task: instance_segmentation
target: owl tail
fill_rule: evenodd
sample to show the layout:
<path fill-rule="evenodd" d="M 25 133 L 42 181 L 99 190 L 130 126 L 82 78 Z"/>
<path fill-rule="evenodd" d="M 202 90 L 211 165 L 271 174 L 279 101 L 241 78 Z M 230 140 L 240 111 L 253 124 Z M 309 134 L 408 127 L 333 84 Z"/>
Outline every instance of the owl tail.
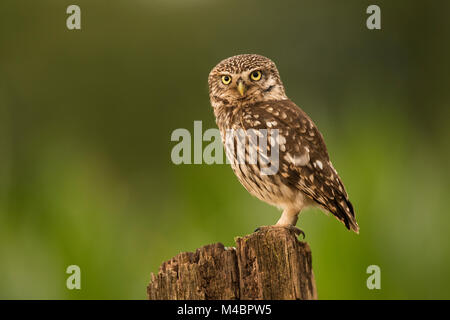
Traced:
<path fill-rule="evenodd" d="M 340 221 L 344 223 L 348 230 L 352 229 L 355 233 L 359 234 L 359 227 L 356 221 L 353 205 L 351 203 L 348 199 L 344 199 L 344 201 L 336 201 L 335 204 L 335 209 L 336 209 L 333 213 Z"/>

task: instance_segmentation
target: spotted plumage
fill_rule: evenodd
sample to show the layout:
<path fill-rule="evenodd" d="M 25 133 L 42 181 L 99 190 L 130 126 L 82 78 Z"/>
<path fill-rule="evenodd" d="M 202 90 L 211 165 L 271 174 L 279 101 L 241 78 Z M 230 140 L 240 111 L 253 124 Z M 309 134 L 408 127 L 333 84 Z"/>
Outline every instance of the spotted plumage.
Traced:
<path fill-rule="evenodd" d="M 234 172 L 243 186 L 253 195 L 263 201 L 283 209 L 283 213 L 277 224 L 282 226 L 291 225 L 295 226 L 299 212 L 307 206 L 315 205 L 331 213 L 349 229 L 359 232 L 352 205 L 342 182 L 331 162 L 322 135 L 308 115 L 292 102 L 287 97 L 276 66 L 270 59 L 257 55 L 240 55 L 223 60 L 210 72 L 209 79 L 210 98 L 217 124 L 221 132 L 226 152 Z M 233 134 L 239 130 L 247 135 L 244 139 L 240 139 L 239 135 Z M 239 155 L 239 143 L 245 146 L 245 150 Z M 267 174 L 268 167 L 277 169 Z M 267 138 L 267 144 L 258 143 Z M 251 156 L 257 154 L 255 162 Z M 250 132 L 256 136 L 251 138 Z M 271 157 L 274 153 L 278 157 Z"/>

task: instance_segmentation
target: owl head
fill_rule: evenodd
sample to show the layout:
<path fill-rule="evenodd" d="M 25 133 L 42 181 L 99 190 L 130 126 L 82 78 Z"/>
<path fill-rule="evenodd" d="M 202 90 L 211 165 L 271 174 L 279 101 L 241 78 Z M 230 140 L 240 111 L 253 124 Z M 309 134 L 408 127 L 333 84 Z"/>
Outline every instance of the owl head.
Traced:
<path fill-rule="evenodd" d="M 287 99 L 283 85 L 280 78 L 279 73 L 273 61 L 263 56 L 252 54 L 242 54 L 225 59 L 215 66 L 210 73 L 208 78 L 210 99 L 213 107 L 232 106 L 246 105 L 263 101 Z"/>

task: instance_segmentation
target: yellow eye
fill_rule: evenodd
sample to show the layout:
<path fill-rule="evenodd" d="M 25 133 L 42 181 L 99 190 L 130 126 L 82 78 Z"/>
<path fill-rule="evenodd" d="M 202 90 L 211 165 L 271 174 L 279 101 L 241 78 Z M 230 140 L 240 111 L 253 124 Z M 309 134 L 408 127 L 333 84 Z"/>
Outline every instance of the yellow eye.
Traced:
<path fill-rule="evenodd" d="M 260 80 L 262 75 L 261 71 L 253 71 L 250 76 L 251 80 L 256 81 Z"/>
<path fill-rule="evenodd" d="M 222 79 L 222 83 L 226 85 L 230 84 L 231 80 L 232 80 L 231 76 L 225 75 L 224 75 L 220 78 Z"/>

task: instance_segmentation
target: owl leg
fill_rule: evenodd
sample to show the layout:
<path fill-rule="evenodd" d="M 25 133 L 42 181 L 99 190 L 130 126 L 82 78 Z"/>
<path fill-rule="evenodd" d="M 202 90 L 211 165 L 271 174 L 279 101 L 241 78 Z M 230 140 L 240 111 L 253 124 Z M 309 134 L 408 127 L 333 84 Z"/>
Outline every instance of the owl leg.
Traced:
<path fill-rule="evenodd" d="M 295 226 L 297 222 L 298 218 L 298 215 L 300 210 L 289 208 L 285 208 L 280 218 L 276 224 L 272 226 L 262 227 L 257 228 L 254 232 L 261 231 L 265 228 L 274 228 L 281 227 L 286 228 L 294 232 L 297 236 L 302 235 L 304 239 L 305 237 L 305 233 L 300 229 Z"/>
<path fill-rule="evenodd" d="M 288 208 L 284 209 L 280 218 L 276 224 L 278 226 L 290 226 L 288 225 L 295 226 L 296 224 L 298 219 L 298 215 L 300 210 L 295 209 L 291 208 Z"/>
<path fill-rule="evenodd" d="M 303 240 L 305 237 L 305 233 L 300 229 L 296 227 L 296 225 L 300 211 L 300 210 L 293 208 L 288 208 L 284 209 L 280 218 L 276 224 L 275 223 L 275 227 L 279 226 L 280 227 L 285 227 L 293 231 L 297 236 L 301 234 L 303 236 Z"/>

